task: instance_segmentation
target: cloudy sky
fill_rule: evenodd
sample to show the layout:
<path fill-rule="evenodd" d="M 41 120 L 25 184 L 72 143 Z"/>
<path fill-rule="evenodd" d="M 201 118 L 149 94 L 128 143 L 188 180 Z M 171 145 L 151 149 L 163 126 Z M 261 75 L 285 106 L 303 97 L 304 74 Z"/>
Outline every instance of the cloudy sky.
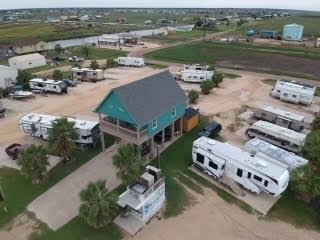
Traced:
<path fill-rule="evenodd" d="M 300 0 L 203 0 L 199 1 L 191 0 L 175 0 L 177 1 L 167 0 L 158 1 L 150 0 L 8 0 L 1 0 L 0 9 L 25 8 L 31 8 L 62 7 L 213 7 L 217 7 L 254 8 L 276 8 L 295 9 L 316 10 L 320 11 L 320 0 L 308 0 L 304 1 Z"/>

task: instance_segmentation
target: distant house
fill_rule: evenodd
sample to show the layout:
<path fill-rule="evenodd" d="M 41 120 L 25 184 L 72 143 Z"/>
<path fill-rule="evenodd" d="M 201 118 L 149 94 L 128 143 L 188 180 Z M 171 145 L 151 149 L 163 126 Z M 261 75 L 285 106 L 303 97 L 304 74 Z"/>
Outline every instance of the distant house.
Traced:
<path fill-rule="evenodd" d="M 14 68 L 7 66 L 0 65 L 0 88 L 2 89 L 6 89 L 12 86 L 16 83 L 16 79 L 18 75 L 18 70 Z"/>
<path fill-rule="evenodd" d="M 118 23 L 123 24 L 127 22 L 127 19 L 124 17 L 118 17 L 117 20 Z"/>
<path fill-rule="evenodd" d="M 38 53 L 32 53 L 34 54 L 30 54 L 18 56 L 13 57 L 8 60 L 10 67 L 17 69 L 21 69 L 21 70 L 33 68 L 41 66 L 46 65 L 46 61 L 45 57 Z"/>
<path fill-rule="evenodd" d="M 88 14 L 84 15 L 79 18 L 81 22 L 82 21 L 89 21 L 89 19 L 90 19 L 88 15 L 86 15 Z"/>
<path fill-rule="evenodd" d="M 119 35 L 120 39 L 120 42 L 124 44 L 137 44 L 139 40 L 141 37 L 135 34 L 129 33 L 123 33 Z"/>
<path fill-rule="evenodd" d="M 38 52 L 46 51 L 49 49 L 48 44 L 47 42 L 36 40 L 38 39 L 26 39 L 24 40 L 19 42 L 13 45 L 13 51 L 17 54 L 19 55 L 24 54 Z"/>
<path fill-rule="evenodd" d="M 143 23 L 146 25 L 151 25 L 152 24 L 152 20 L 147 20 Z"/>
<path fill-rule="evenodd" d="M 164 26 L 170 25 L 172 22 L 171 20 L 163 18 L 157 20 L 157 25 Z"/>
<path fill-rule="evenodd" d="M 283 31 L 283 38 L 284 40 L 293 41 L 302 41 L 303 38 L 304 26 L 300 25 L 293 23 L 295 24 L 288 24 L 284 26 Z"/>
<path fill-rule="evenodd" d="M 118 35 L 112 35 L 106 34 L 99 37 L 98 44 L 101 46 L 118 46 L 120 42 L 120 39 Z"/>
<path fill-rule="evenodd" d="M 187 98 L 184 91 L 180 87 L 172 75 L 167 70 L 154 75 L 123 86 L 112 89 L 98 106 L 95 111 L 99 114 L 101 132 L 109 134 L 139 146 L 149 146 L 152 152 L 155 146 L 154 142 L 163 143 L 173 138 L 176 132 L 182 133 L 183 117 L 185 113 Z M 102 144 L 104 149 L 104 138 L 102 133 Z"/>
<path fill-rule="evenodd" d="M 277 35 L 277 32 L 276 31 L 268 30 L 263 30 L 261 31 L 260 32 L 260 38 L 265 39 L 276 39 Z"/>
<path fill-rule="evenodd" d="M 176 29 L 177 32 L 192 32 L 194 27 L 194 25 L 185 25 L 183 26 L 177 26 Z"/>

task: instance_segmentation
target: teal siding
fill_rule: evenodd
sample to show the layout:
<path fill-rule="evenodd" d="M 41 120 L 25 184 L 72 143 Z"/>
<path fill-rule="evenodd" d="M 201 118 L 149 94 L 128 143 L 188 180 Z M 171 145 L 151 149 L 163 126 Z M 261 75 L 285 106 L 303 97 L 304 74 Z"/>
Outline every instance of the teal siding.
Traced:
<path fill-rule="evenodd" d="M 163 129 L 171 124 L 175 121 L 182 117 L 184 114 L 187 106 L 185 105 L 187 104 L 181 104 L 176 107 L 176 113 L 174 117 L 172 116 L 171 111 L 171 110 L 168 112 L 157 118 L 157 126 L 156 128 L 152 128 L 152 122 L 151 120 L 148 124 L 148 135 L 151 136 L 155 135 L 156 134 Z"/>
<path fill-rule="evenodd" d="M 135 121 L 126 110 L 123 106 L 121 102 L 117 96 L 114 92 L 111 92 L 103 102 L 98 108 L 96 111 L 105 115 L 130 123 L 134 125 L 136 125 L 136 123 Z"/>

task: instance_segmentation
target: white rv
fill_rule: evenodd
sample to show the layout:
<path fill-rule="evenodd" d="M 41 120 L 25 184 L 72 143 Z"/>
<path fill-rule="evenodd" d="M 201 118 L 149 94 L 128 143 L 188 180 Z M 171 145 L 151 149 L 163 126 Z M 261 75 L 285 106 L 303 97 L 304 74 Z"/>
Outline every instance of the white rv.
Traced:
<path fill-rule="evenodd" d="M 18 123 L 20 127 L 24 132 L 29 134 L 34 137 L 40 138 L 44 140 L 48 140 L 48 131 L 51 127 L 52 122 L 60 118 L 59 116 L 55 116 L 43 114 L 33 113 L 29 113 L 21 118 Z M 78 131 L 79 135 L 79 139 L 75 142 L 82 145 L 95 145 L 98 143 L 100 135 L 99 123 L 98 122 L 82 120 L 73 118 L 66 118 L 71 122 L 75 122 L 75 127 Z"/>
<path fill-rule="evenodd" d="M 241 185 L 247 189 L 258 194 L 262 192 L 262 191 L 274 196 L 278 196 L 287 188 L 289 180 L 289 174 L 288 170 L 278 165 L 258 157 L 250 155 L 249 153 L 227 143 L 218 142 L 218 141 L 204 137 L 201 137 L 193 143 L 192 157 L 194 165 L 208 174 L 218 179 L 222 178 L 224 175 Z"/>
<path fill-rule="evenodd" d="M 271 96 L 278 98 L 279 98 L 284 101 L 292 102 L 298 104 L 298 103 L 303 104 L 309 105 L 312 104 L 314 97 L 316 89 L 316 87 L 305 84 L 298 83 L 294 81 L 282 80 L 278 80 L 273 88 L 271 92 Z"/>
<path fill-rule="evenodd" d="M 214 74 L 214 71 L 209 70 L 209 66 L 202 66 L 198 64 L 194 64 L 196 65 L 184 65 L 184 69 L 181 72 L 181 79 L 186 82 L 194 82 L 199 83 L 206 80 L 211 80 Z"/>
<path fill-rule="evenodd" d="M 29 82 L 30 89 L 33 90 L 44 92 L 49 92 L 63 94 L 61 93 L 66 93 L 68 92 L 68 88 L 65 82 L 63 81 L 47 79 L 47 80 L 39 78 L 34 78 L 36 79 L 31 79 Z"/>
<path fill-rule="evenodd" d="M 299 153 L 304 144 L 306 139 L 306 135 L 297 132 L 268 122 L 262 121 L 258 121 L 246 130 L 246 135 L 250 138 L 258 138 L 265 141 L 294 153 Z"/>
<path fill-rule="evenodd" d="M 301 115 L 282 110 L 282 109 L 277 108 L 270 106 L 263 108 L 257 110 L 254 115 L 257 119 L 273 123 L 277 125 L 285 127 L 299 132 L 303 130 L 305 117 Z"/>
<path fill-rule="evenodd" d="M 121 215 L 113 221 L 119 226 L 123 228 L 133 235 L 147 222 L 159 211 L 164 204 L 165 200 L 165 178 L 161 176 L 161 170 L 152 166 L 146 166 L 146 172 L 140 176 L 140 180 L 132 185 L 128 186 L 126 191 L 120 195 L 117 203 L 127 212 Z M 127 229 L 128 225 L 126 223 L 128 218 L 131 218 L 133 222 L 138 222 L 140 223 L 133 228 L 141 227 L 133 232 Z"/>
<path fill-rule="evenodd" d="M 250 153 L 255 155 L 259 153 L 265 154 L 265 155 L 274 160 L 285 164 L 287 165 L 290 171 L 300 167 L 308 164 L 308 160 L 305 159 L 301 157 L 291 153 L 285 150 L 257 138 L 254 138 L 246 143 L 244 147 L 244 149 Z"/>
<path fill-rule="evenodd" d="M 126 66 L 142 67 L 145 66 L 144 59 L 142 58 L 126 57 L 118 57 L 117 61 L 119 65 Z"/>
<path fill-rule="evenodd" d="M 105 79 L 103 70 L 99 69 L 95 69 L 95 70 L 87 68 L 72 68 L 73 76 L 73 80 L 78 81 L 89 81 L 93 82 L 103 80 Z"/>

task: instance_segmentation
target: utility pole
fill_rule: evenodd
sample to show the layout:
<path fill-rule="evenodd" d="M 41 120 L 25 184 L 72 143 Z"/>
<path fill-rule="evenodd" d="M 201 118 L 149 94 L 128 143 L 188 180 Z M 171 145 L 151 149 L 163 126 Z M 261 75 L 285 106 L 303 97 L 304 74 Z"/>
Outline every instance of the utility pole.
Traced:
<path fill-rule="evenodd" d="M 159 144 L 157 144 L 157 155 L 158 165 L 158 169 L 161 169 L 160 160 L 159 148 Z"/>
<path fill-rule="evenodd" d="M 204 31 L 203 36 L 203 41 L 205 41 L 206 31 L 207 20 L 207 16 L 205 16 L 204 19 L 204 23 L 203 27 Z"/>

